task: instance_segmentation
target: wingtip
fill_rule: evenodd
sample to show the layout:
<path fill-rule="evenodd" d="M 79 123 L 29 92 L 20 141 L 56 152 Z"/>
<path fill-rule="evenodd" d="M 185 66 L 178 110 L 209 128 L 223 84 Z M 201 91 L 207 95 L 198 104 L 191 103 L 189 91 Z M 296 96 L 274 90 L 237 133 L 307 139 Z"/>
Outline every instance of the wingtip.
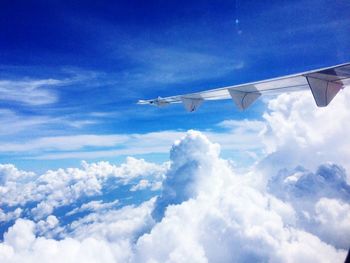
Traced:
<path fill-rule="evenodd" d="M 146 104 L 148 103 L 144 100 L 139 100 L 138 99 L 137 104 L 141 105 Z"/>

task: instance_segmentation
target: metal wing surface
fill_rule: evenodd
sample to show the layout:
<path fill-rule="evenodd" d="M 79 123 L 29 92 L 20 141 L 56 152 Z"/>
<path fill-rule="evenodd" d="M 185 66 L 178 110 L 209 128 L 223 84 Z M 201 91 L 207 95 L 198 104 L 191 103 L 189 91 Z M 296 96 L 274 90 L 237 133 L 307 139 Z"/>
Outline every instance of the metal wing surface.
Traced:
<path fill-rule="evenodd" d="M 145 100 L 140 100 L 137 104 L 148 104 L 158 106 L 163 106 L 174 103 L 182 103 L 187 111 L 192 112 L 196 110 L 205 100 L 213 100 L 232 99 L 237 107 L 242 110 L 247 108 L 263 94 L 275 94 L 303 90 L 311 90 L 317 106 L 324 107 L 328 105 L 338 92 L 346 86 L 350 84 L 350 63 L 343 64 L 321 69 L 318 69 L 297 74 L 248 83 L 207 90 L 199 92 L 167 97 L 159 97 L 155 99 Z"/>

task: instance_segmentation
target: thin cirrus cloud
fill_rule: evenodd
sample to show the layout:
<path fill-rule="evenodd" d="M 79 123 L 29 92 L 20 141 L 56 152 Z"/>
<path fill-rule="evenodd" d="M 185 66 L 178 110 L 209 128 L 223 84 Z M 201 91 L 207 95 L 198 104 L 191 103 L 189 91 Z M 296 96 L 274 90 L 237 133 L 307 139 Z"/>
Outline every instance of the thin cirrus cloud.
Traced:
<path fill-rule="evenodd" d="M 75 135 L 71 136 L 64 136 L 46 137 L 27 142 L 15 144 L 5 143 L 2 144 L 4 148 L 3 149 L 4 152 L 18 152 L 35 151 L 56 150 L 60 150 L 64 151 L 75 150 L 90 146 L 101 147 L 115 146 L 122 143 L 126 141 L 127 136 L 119 135 L 107 135 L 103 136 L 93 135 Z"/>
<path fill-rule="evenodd" d="M 53 79 L 41 79 L 39 80 L 0 80 L 0 95 L 1 101 L 7 101 L 19 103 L 34 106 L 50 104 L 56 102 L 58 98 L 56 92 L 51 88 L 63 84 L 63 80 Z"/>
<path fill-rule="evenodd" d="M 0 127 L 0 135 L 3 136 L 14 135 L 22 133 L 28 130 L 31 130 L 33 134 L 35 131 L 41 133 L 45 130 L 46 131 L 55 129 L 58 130 L 63 128 L 61 127 L 71 127 L 76 129 L 80 129 L 89 125 L 95 124 L 97 122 L 94 120 L 87 120 L 73 119 L 69 117 L 52 117 L 45 115 L 31 115 L 27 116 L 19 113 L 13 110 L 7 109 L 0 109 L 0 121 L 2 125 Z M 5 140 L 8 141 L 8 139 Z"/>
<path fill-rule="evenodd" d="M 0 79 L 0 102 L 5 102 L 9 104 L 18 104 L 29 107 L 42 106 L 50 104 L 59 103 L 60 95 L 60 91 L 56 88 L 70 87 L 70 89 L 77 88 L 81 88 L 81 84 L 86 87 L 100 85 L 101 80 L 105 84 L 110 81 L 102 72 L 96 71 L 83 70 L 78 68 L 61 67 L 56 70 L 56 74 L 50 73 L 50 75 L 58 76 L 54 78 L 39 78 L 35 79 L 24 76 L 17 77 L 16 79 Z M 38 70 L 36 67 L 28 67 L 26 71 L 34 70 Z M 4 67 L 5 72 L 12 69 L 8 67 Z M 44 68 L 39 70 L 47 73 Z"/>
<path fill-rule="evenodd" d="M 133 62 L 134 66 L 120 72 L 114 80 L 123 86 L 140 85 L 137 87 L 133 87 L 141 90 L 151 84 L 156 85 L 169 85 L 177 83 L 211 79 L 226 75 L 244 67 L 245 63 L 242 59 L 232 58 L 228 60 L 226 56 L 219 55 L 214 53 L 209 50 L 201 50 L 197 48 L 189 49 L 184 49 L 180 47 L 174 47 L 149 41 L 142 40 L 135 38 L 125 37 L 123 45 L 118 41 L 118 45 L 114 45 L 111 55 L 117 58 L 124 58 L 129 61 Z"/>
<path fill-rule="evenodd" d="M 0 127 L 0 135 L 5 135 L 14 134 L 28 129 L 32 129 L 36 127 L 39 127 L 48 123 L 52 120 L 46 116 L 31 116 L 29 117 L 23 116 L 19 114 L 12 110 L 6 109 L 0 109 L 0 121 L 2 125 Z"/>
<path fill-rule="evenodd" d="M 179 83 L 177 82 L 199 80 L 218 77 L 229 73 L 235 70 L 243 68 L 244 64 L 242 61 L 233 61 L 227 64 L 227 60 L 213 54 L 207 53 L 194 52 L 158 47 L 152 47 L 144 51 L 146 49 L 138 50 L 135 55 L 135 51 L 129 52 L 133 55 L 131 57 L 137 60 L 142 65 L 147 65 L 148 71 L 143 75 L 135 75 L 137 80 L 139 76 L 142 82 L 152 82 L 164 84 Z M 214 67 L 216 70 L 212 71 Z"/>
<path fill-rule="evenodd" d="M 0 152 L 7 153 L 13 153 L 21 155 L 25 158 L 34 159 L 67 159 L 71 158 L 78 159 L 89 159 L 118 156 L 123 155 L 139 155 L 155 153 L 166 153 L 172 142 L 181 138 L 186 132 L 180 131 L 167 130 L 142 134 L 123 134 L 101 135 L 87 134 L 67 136 L 44 137 L 21 143 L 9 143 L 5 142 L 1 143 Z M 222 144 L 224 150 L 243 151 L 252 151 L 261 149 L 263 145 L 257 134 L 263 129 L 264 123 L 257 121 L 251 121 L 245 120 L 241 122 L 237 122 L 234 126 L 226 127 L 224 132 L 217 132 L 209 131 L 204 133 L 214 141 Z M 36 155 L 26 155 L 28 152 L 33 153 L 40 153 Z"/>

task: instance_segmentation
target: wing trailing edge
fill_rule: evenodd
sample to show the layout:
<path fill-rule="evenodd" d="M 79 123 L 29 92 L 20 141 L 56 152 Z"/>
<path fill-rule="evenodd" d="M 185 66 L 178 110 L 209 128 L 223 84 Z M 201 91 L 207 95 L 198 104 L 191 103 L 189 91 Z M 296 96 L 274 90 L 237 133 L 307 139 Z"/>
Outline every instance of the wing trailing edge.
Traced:
<path fill-rule="evenodd" d="M 213 100 L 232 99 L 238 109 L 243 110 L 249 108 L 262 94 L 276 94 L 286 92 L 305 90 L 310 90 L 318 107 L 326 107 L 333 99 L 339 91 L 345 87 L 350 85 L 350 63 L 346 63 L 326 68 L 314 70 L 292 75 L 285 76 L 277 78 L 230 86 L 193 93 L 173 96 L 148 100 L 139 100 L 137 104 L 145 104 L 154 105 L 159 107 L 175 103 L 182 103 L 188 112 L 195 112 L 205 100 Z"/>

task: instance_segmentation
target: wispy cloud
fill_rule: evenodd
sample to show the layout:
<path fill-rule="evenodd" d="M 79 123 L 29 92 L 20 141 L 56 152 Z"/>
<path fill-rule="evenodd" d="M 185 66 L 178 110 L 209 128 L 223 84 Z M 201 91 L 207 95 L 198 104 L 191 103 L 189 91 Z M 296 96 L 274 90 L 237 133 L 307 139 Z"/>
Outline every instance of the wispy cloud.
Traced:
<path fill-rule="evenodd" d="M 71 90 L 90 89 L 88 88 L 104 85 L 108 85 L 115 82 L 114 76 L 110 76 L 104 72 L 92 70 L 87 70 L 75 67 L 61 67 L 55 68 L 55 72 L 51 71 L 47 72 L 43 69 L 32 67 L 28 67 L 24 73 L 6 78 L 0 78 L 0 102 L 10 103 L 18 103 L 27 106 L 38 106 L 56 103 L 60 103 L 60 91 L 67 87 Z M 47 78 L 38 78 L 28 77 L 32 75 L 31 70 L 40 70 L 51 77 Z M 16 68 L 6 67 L 2 66 L 5 72 L 12 70 L 16 72 Z"/>
<path fill-rule="evenodd" d="M 119 206 L 119 200 L 115 200 L 111 202 L 103 203 L 102 200 L 96 200 L 92 201 L 88 202 L 90 203 L 85 203 L 79 207 L 72 210 L 67 213 L 66 215 L 71 215 L 82 212 L 86 211 L 101 212 L 99 211 L 110 209 L 116 207 L 118 204 Z"/>
<path fill-rule="evenodd" d="M 174 47 L 157 43 L 141 41 L 140 42 L 135 39 L 128 38 L 126 45 L 119 45 L 113 54 L 118 57 L 122 56 L 133 62 L 135 66 L 122 72 L 118 76 L 117 81 L 125 85 L 141 85 L 141 87 L 152 85 L 178 84 L 177 83 L 200 81 L 217 78 L 226 75 L 244 67 L 245 63 L 240 59 L 235 58 L 229 59 L 225 56 L 219 55 L 207 50 L 189 49 L 184 49 L 180 47 Z"/>
<path fill-rule="evenodd" d="M 3 143 L 2 146 L 3 147 L 0 151 L 7 152 L 19 152 L 34 151 L 41 150 L 39 151 L 52 150 L 62 150 L 64 151 L 81 149 L 82 148 L 92 146 L 104 147 L 115 146 L 125 141 L 129 137 L 125 135 L 106 135 L 102 136 L 96 135 L 76 135 L 74 136 L 64 136 L 46 137 L 33 140 L 28 142 L 20 143 Z"/>
<path fill-rule="evenodd" d="M 244 63 L 241 61 L 237 61 L 228 63 L 227 59 L 213 54 L 202 52 L 193 52 L 186 50 L 153 46 L 147 49 L 130 50 L 130 56 L 142 65 L 147 65 L 148 69 L 146 72 L 136 75 L 137 78 L 142 78 L 142 81 L 159 83 L 163 84 L 166 83 L 170 84 L 185 81 L 191 81 L 215 78 L 227 74 L 243 67 Z M 215 67 L 216 71 L 212 71 Z"/>
<path fill-rule="evenodd" d="M 42 79 L 40 80 L 0 80 L 0 101 L 6 101 L 15 102 L 23 104 L 34 105 L 42 105 L 54 103 L 56 102 L 58 98 L 56 92 L 50 88 L 58 85 L 62 85 L 63 81 L 56 79 Z"/>
<path fill-rule="evenodd" d="M 46 160 L 65 159 L 88 159 L 132 155 L 140 155 L 160 153 L 167 153 L 171 144 L 185 135 L 185 131 L 168 130 L 141 134 L 119 134 L 107 135 L 85 134 L 70 136 L 65 136 L 45 137 L 21 143 L 8 143 L 6 142 L 0 143 L 0 152 L 18 154 L 26 159 L 42 159 Z M 263 146 L 258 134 L 264 126 L 262 122 L 256 121 L 246 121 L 238 122 L 233 126 L 227 127 L 222 131 L 218 132 L 210 131 L 203 132 L 213 141 L 221 144 L 223 150 L 243 152 L 260 150 Z M 227 121 L 224 123 L 231 123 L 235 121 Z"/>
<path fill-rule="evenodd" d="M 4 135 L 13 134 L 29 129 L 33 129 L 34 127 L 38 127 L 47 123 L 50 122 L 50 118 L 43 116 L 34 116 L 26 117 L 18 114 L 14 111 L 7 109 L 0 109 L 0 135 Z"/>
<path fill-rule="evenodd" d="M 89 119 L 85 120 L 75 119 L 68 117 L 53 117 L 46 115 L 31 115 L 27 116 L 22 114 L 20 114 L 13 110 L 5 109 L 0 109 L 0 136 L 14 135 L 18 134 L 22 134 L 29 130 L 30 130 L 32 134 L 36 134 L 45 131 L 58 129 L 57 127 L 59 124 L 59 129 L 62 129 L 62 127 L 70 127 L 76 129 L 80 129 L 89 125 L 95 124 L 97 122 Z M 3 142 L 4 140 L 8 141 L 8 138 L 2 138 Z"/>
<path fill-rule="evenodd" d="M 103 135 L 94 135 L 90 134 L 69 136 L 46 137 L 37 139 L 22 143 L 1 143 L 0 152 L 15 153 L 25 155 L 24 158 L 33 159 L 92 159 L 102 157 L 109 157 L 121 155 L 136 155 L 154 153 L 164 153 L 168 151 L 170 145 L 177 139 L 181 138 L 186 133 L 178 131 L 164 131 L 155 133 L 141 134 L 125 134 Z M 30 153 L 40 153 L 37 155 L 27 154 Z M 113 150 L 109 149 L 113 146 Z"/>

